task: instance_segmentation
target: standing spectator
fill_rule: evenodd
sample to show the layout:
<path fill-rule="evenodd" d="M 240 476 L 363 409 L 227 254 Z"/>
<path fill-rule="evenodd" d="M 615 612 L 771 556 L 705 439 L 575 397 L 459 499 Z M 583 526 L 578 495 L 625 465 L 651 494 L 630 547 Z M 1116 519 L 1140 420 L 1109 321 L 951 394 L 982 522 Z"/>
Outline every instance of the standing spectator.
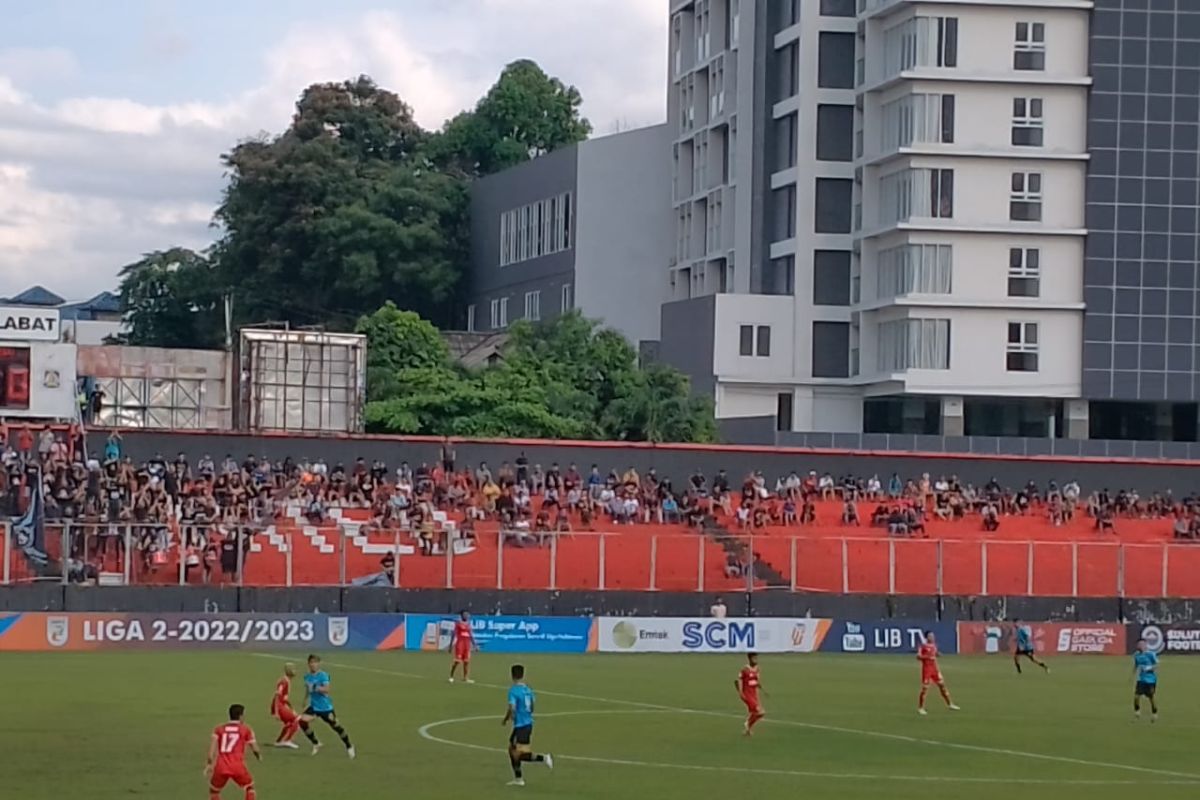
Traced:
<path fill-rule="evenodd" d="M 727 614 L 727 608 L 723 600 L 723 598 L 718 596 L 710 609 L 710 613 L 713 618 L 720 619 L 726 618 Z"/>
<path fill-rule="evenodd" d="M 440 458 L 443 470 L 447 476 L 451 475 L 455 472 L 456 456 L 456 450 L 450 438 L 446 437 L 443 441 L 440 450 Z"/>

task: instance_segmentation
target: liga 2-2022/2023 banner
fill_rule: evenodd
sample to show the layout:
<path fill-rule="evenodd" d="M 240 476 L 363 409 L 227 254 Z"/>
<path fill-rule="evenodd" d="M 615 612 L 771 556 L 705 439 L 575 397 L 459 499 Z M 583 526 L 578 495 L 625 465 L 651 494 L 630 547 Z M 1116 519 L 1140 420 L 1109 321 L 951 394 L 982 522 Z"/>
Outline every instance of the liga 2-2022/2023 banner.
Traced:
<path fill-rule="evenodd" d="M 345 615 L 229 613 L 225 614 L 153 613 L 31 613 L 0 614 L 0 651 L 77 651 L 135 649 L 207 649 L 388 650 L 403 649 L 405 642 L 405 617 L 401 614 L 349 614 Z"/>

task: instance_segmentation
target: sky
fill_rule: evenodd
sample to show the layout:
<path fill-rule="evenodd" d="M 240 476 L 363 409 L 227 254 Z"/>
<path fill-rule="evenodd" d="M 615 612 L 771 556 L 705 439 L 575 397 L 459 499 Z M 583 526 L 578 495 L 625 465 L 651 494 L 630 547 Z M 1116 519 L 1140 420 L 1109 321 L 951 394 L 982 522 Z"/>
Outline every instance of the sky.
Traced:
<path fill-rule="evenodd" d="M 531 57 L 552 75 L 578 87 L 597 135 L 665 119 L 667 0 L 177 0 L 42 0 L 7 4 L 0 27 L 0 297 L 39 283 L 72 301 L 116 287 L 118 271 L 147 252 L 177 246 L 203 248 L 217 236 L 210 223 L 224 180 L 219 158 L 241 139 L 285 129 L 300 91 L 311 83 L 342 80 L 366 73 L 410 103 L 420 124 L 431 129 L 478 101 L 509 61 Z"/>

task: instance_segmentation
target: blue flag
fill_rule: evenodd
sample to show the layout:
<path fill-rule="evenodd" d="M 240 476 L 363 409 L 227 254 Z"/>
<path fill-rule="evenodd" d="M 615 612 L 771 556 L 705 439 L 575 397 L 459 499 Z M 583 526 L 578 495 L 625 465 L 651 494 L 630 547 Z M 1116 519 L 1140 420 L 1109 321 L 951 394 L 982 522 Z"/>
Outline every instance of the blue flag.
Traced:
<path fill-rule="evenodd" d="M 40 470 L 26 474 L 34 477 L 29 506 L 23 515 L 12 522 L 12 529 L 17 546 L 24 554 L 31 567 L 39 569 L 49 566 L 49 557 L 45 548 L 44 504 L 43 499 L 44 486 Z"/>

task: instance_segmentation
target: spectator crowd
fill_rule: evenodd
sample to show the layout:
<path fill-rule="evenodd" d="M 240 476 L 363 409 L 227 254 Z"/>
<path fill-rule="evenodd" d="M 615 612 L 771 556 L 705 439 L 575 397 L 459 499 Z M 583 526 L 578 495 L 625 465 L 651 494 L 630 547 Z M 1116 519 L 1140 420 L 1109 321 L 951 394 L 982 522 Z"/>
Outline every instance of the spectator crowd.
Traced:
<path fill-rule="evenodd" d="M 42 479 L 46 522 L 71 524 L 69 558 L 85 567 L 128 557 L 151 572 L 167 562 L 169 548 L 182 543 L 186 569 L 209 579 L 219 565 L 222 575 L 234 575 L 256 533 L 296 508 L 311 525 L 326 523 L 335 508 L 368 509 L 372 527 L 411 537 L 427 556 L 445 551 L 448 518 L 457 537 L 472 539 L 480 522 L 497 522 L 511 546 L 538 546 L 554 535 L 643 523 L 716 526 L 743 533 L 819 525 L 873 526 L 896 536 L 928 536 L 931 522 L 976 518 L 981 529 L 991 533 L 1017 519 L 1039 515 L 1059 527 L 1084 514 L 1099 533 L 1116 533 L 1121 519 L 1169 519 L 1176 539 L 1200 538 L 1200 497 L 1175 498 L 1169 490 L 1144 496 L 1133 490 L 1083 490 L 1077 481 L 1008 487 L 993 478 L 980 487 L 951 476 L 904 478 L 790 472 L 771 481 L 759 470 L 736 480 L 723 469 L 710 477 L 697 470 L 678 482 L 654 469 L 603 469 L 597 464 L 531 464 L 524 452 L 498 465 L 460 465 L 452 442 L 444 442 L 437 462 L 391 466 L 381 461 L 328 462 L 324 459 L 203 456 L 193 463 L 183 452 L 170 459 L 160 454 L 140 463 L 123 453 L 121 435 L 110 434 L 101 453 L 87 453 L 76 430 L 10 428 L 0 454 L 0 507 L 15 518 L 26 510 L 34 481 Z"/>

